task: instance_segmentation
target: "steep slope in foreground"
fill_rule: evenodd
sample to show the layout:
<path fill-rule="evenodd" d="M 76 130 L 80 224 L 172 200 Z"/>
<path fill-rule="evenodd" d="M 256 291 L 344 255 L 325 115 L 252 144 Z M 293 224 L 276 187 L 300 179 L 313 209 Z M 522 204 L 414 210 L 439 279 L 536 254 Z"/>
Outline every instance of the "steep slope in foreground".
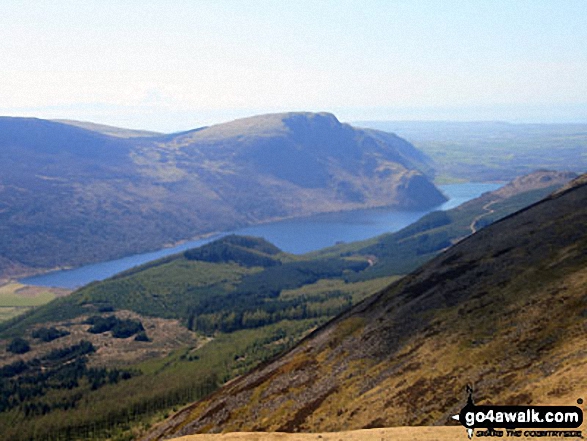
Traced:
<path fill-rule="evenodd" d="M 515 404 L 573 404 L 587 393 L 587 342 L 585 338 L 587 307 L 587 231 L 587 183 L 584 175 L 570 188 L 477 232 L 418 270 L 325 325 L 285 355 L 230 383 L 207 399 L 191 406 L 178 413 L 146 438 L 150 440 L 201 432 L 232 431 L 335 431 L 388 426 L 444 424 L 465 403 L 464 389 L 466 384 L 474 384 L 476 403 Z"/>
<path fill-rule="evenodd" d="M 421 171 L 430 171 L 429 159 L 396 135 L 376 131 L 355 129 L 328 114 L 292 113 L 258 116 L 179 134 L 145 137 L 108 129 L 119 137 L 103 135 L 104 128 L 83 124 L 85 128 L 44 120 L 20 118 L 0 118 L 0 277 L 111 259 L 156 248 L 205 233 L 228 230 L 262 221 L 322 212 L 379 206 L 432 207 L 446 200 Z"/>

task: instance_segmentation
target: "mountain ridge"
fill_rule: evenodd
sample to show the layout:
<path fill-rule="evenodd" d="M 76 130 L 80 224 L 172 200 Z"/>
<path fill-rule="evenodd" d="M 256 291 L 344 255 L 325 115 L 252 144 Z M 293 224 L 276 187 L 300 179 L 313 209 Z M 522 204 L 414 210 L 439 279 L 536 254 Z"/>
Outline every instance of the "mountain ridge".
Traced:
<path fill-rule="evenodd" d="M 253 117 L 182 133 L 152 137 L 116 137 L 69 124 L 30 118 L 0 118 L 0 235 L 0 275 L 15 275 L 111 259 L 149 250 L 211 232 L 224 231 L 260 222 L 324 212 L 383 206 L 410 208 L 438 205 L 446 199 L 420 169 L 430 171 L 431 161 L 405 141 L 395 136 L 360 130 L 341 123 L 331 114 L 290 113 Z"/>
<path fill-rule="evenodd" d="M 124 128 L 105 124 L 93 123 L 94 122 L 65 119 L 55 119 L 50 121 L 78 127 L 92 131 L 101 133 L 109 136 L 125 138 L 138 137 L 153 137 L 162 136 L 162 133 L 144 130 Z"/>

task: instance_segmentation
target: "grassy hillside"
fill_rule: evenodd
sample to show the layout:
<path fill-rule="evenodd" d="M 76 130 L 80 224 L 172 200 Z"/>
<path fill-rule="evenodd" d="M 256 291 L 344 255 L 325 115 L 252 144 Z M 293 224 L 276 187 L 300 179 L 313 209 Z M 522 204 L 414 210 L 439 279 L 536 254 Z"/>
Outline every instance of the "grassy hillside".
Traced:
<path fill-rule="evenodd" d="M 28 286 L 17 283 L 0 284 L 0 323 L 8 320 L 29 311 L 33 308 L 46 304 L 58 296 L 68 295 L 71 292 L 69 290 L 54 288 L 49 288 Z"/>
<path fill-rule="evenodd" d="M 408 143 L 394 135 L 359 129 L 341 123 L 331 114 L 292 113 L 259 116 L 177 134 L 150 136 L 89 125 L 20 118 L 0 117 L 0 277 L 112 259 L 148 250 L 206 233 L 228 230 L 262 221 L 323 212 L 388 205 L 407 208 L 433 206 L 446 200 L 422 172 L 430 172 L 430 160 Z"/>
<path fill-rule="evenodd" d="M 587 124 L 516 124 L 501 122 L 432 122 L 384 121 L 362 121 L 355 124 L 361 127 L 369 127 L 395 133 L 409 141 L 433 159 L 437 170 L 437 182 L 459 180 L 472 181 L 495 180 L 509 180 L 537 169 L 587 171 Z"/>
<path fill-rule="evenodd" d="M 0 405 L 1 436 L 16 440 L 35 435 L 35 440 L 53 436 L 71 436 L 94 439 L 128 435 L 129 422 L 136 431 L 173 407 L 204 396 L 228 380 L 246 372 L 259 363 L 290 347 L 308 332 L 351 305 L 390 283 L 389 278 L 353 284 L 344 281 L 346 275 L 364 269 L 368 264 L 365 260 L 332 258 L 310 260 L 285 254 L 272 245 L 260 239 L 229 236 L 203 247 L 128 271 L 104 282 L 95 283 L 2 325 L 4 340 L 0 347 L 0 387 L 7 401 Z M 88 341 L 96 349 L 74 358 L 77 371 L 62 370 L 66 367 L 48 365 L 47 353 L 73 347 L 81 341 Z M 30 349 L 20 356 L 6 350 L 17 335 L 27 341 Z M 46 341 L 34 335 L 57 336 Z M 119 378 L 109 372 L 130 372 Z M 38 384 L 31 391 L 27 384 Z M 93 368 L 105 370 L 95 374 Z M 330 284 L 321 283 L 327 277 Z"/>
<path fill-rule="evenodd" d="M 230 431 L 333 431 L 392 426 L 446 424 L 465 402 L 465 385 L 473 384 L 477 404 L 573 404 L 587 393 L 585 326 L 585 294 L 587 287 L 587 236 L 583 227 L 587 221 L 587 174 L 569 188 L 483 229 L 452 247 L 421 268 L 361 303 L 314 332 L 288 353 L 230 383 L 206 399 L 184 409 L 144 439 L 152 440 L 201 432 Z"/>
<path fill-rule="evenodd" d="M 305 330 L 316 326 L 321 322 L 303 321 L 287 321 L 253 330 L 245 330 L 219 335 L 209 341 L 184 333 L 170 321 L 161 319 L 155 322 L 140 317 L 151 342 L 138 342 L 132 337 L 118 341 L 108 333 L 93 335 L 86 330 L 90 327 L 77 320 L 67 327 L 78 340 L 82 338 L 94 345 L 96 351 L 75 360 L 76 365 L 86 365 L 86 370 L 46 371 L 49 367 L 43 357 L 47 356 L 51 343 L 37 343 L 31 339 L 36 362 L 23 373 L 2 379 L 2 392 L 11 404 L 0 411 L 0 432 L 2 439 L 18 440 L 71 439 L 134 439 L 133 433 L 141 431 L 185 403 L 207 395 L 229 379 L 246 372 L 261 361 L 282 351 L 304 335 Z M 20 392 L 19 396 L 11 391 L 16 384 Z M 27 384 L 36 384 L 35 389 L 25 393 L 32 387 Z M 54 344 L 63 347 L 64 343 L 58 340 Z M 110 375 L 112 371 L 121 373 L 116 377 Z M 39 368 L 45 369 L 43 375 L 38 372 Z"/>

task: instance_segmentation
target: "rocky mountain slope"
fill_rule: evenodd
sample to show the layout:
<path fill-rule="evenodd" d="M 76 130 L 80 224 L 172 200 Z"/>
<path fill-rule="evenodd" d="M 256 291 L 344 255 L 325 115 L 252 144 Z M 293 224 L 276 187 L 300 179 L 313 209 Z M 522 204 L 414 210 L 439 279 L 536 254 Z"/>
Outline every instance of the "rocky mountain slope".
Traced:
<path fill-rule="evenodd" d="M 376 206 L 431 207 L 446 200 L 422 172 L 430 172 L 430 160 L 400 137 L 382 132 L 356 129 L 340 122 L 331 114 L 292 113 L 258 116 L 178 134 L 151 136 L 147 133 L 132 133 L 104 127 L 21 118 L 0 118 L 0 275 L 13 275 L 60 266 L 74 266 L 156 248 L 204 233 L 226 230 L 262 221 L 321 212 Z"/>
<path fill-rule="evenodd" d="M 236 431 L 333 431 L 391 426 L 445 424 L 465 403 L 464 385 L 473 384 L 476 403 L 513 404 L 573 404 L 587 393 L 585 328 L 587 280 L 587 236 L 584 227 L 587 223 L 587 180 L 584 175 L 565 189 L 532 206 L 484 228 L 446 251 L 418 270 L 336 318 L 309 336 L 291 351 L 227 385 L 209 397 L 182 410 L 145 438 L 150 440 L 169 438 L 199 432 Z"/>

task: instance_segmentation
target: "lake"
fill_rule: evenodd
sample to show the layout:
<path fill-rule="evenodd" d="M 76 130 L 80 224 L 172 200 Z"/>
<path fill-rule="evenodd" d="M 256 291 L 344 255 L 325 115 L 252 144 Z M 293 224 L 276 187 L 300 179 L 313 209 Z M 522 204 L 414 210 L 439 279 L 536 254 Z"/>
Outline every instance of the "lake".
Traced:
<path fill-rule="evenodd" d="M 371 238 L 385 233 L 397 231 L 414 222 L 432 210 L 447 210 L 479 196 L 483 193 L 499 188 L 502 184 L 490 183 L 464 183 L 460 184 L 441 185 L 439 187 L 449 199 L 446 203 L 428 210 L 420 211 L 400 211 L 387 208 L 370 209 L 331 213 L 262 224 L 231 231 L 152 252 L 133 255 L 119 259 L 86 265 L 75 269 L 54 271 L 43 275 L 21 279 L 20 282 L 31 285 L 57 287 L 73 289 L 94 281 L 102 280 L 123 271 L 150 261 L 181 252 L 187 249 L 203 245 L 228 234 L 252 235 L 262 237 L 287 252 L 300 254 L 331 246 L 339 242 L 350 242 Z"/>

